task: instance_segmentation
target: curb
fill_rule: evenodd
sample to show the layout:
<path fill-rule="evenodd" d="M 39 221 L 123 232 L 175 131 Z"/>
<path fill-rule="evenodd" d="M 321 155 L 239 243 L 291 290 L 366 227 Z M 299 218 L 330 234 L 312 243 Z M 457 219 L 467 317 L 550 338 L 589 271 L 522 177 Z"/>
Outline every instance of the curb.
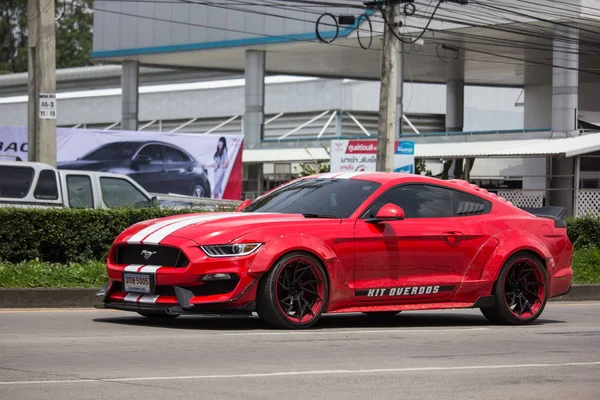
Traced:
<path fill-rule="evenodd" d="M 584 284 L 580 285 L 573 285 L 569 293 L 563 296 L 558 297 L 551 299 L 551 302 L 564 301 L 600 301 L 600 284 Z"/>
<path fill-rule="evenodd" d="M 54 288 L 0 288 L 0 308 L 90 308 L 101 302 L 101 298 L 97 297 L 96 294 L 100 288 L 85 289 L 69 288 L 58 289 Z M 554 298 L 550 300 L 551 302 L 582 301 L 600 301 L 600 284 L 592 284 L 588 285 L 573 285 L 570 292 L 566 295 Z"/>
<path fill-rule="evenodd" d="M 100 298 L 95 296 L 99 289 L 60 288 L 62 289 L 50 288 L 0 288 L 0 308 L 77 308 L 82 307 L 87 308 L 92 307 L 100 302 Z"/>

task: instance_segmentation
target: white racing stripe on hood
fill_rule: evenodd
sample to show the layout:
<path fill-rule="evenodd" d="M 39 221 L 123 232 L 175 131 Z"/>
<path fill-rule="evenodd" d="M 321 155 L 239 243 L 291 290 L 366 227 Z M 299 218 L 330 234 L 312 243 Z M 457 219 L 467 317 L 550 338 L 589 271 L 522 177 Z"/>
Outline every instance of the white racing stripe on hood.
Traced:
<path fill-rule="evenodd" d="M 187 215 L 189 216 L 175 218 L 159 222 L 146 227 L 129 238 L 127 242 L 131 244 L 140 244 L 143 239 L 157 230 L 169 225 L 185 220 L 190 219 L 197 218 L 197 216 L 191 216 Z"/>
<path fill-rule="evenodd" d="M 225 215 L 211 216 L 202 216 L 186 219 L 182 221 L 178 222 L 174 224 L 168 225 L 157 230 L 141 242 L 144 244 L 148 244 L 157 245 L 165 238 L 171 234 L 178 230 L 197 223 L 229 218 L 240 215 L 238 214 L 226 216 Z"/>

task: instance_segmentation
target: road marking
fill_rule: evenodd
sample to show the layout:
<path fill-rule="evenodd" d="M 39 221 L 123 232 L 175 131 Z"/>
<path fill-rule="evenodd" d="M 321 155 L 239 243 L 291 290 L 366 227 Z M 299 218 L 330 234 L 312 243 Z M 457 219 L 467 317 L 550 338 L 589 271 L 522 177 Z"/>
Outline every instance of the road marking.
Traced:
<path fill-rule="evenodd" d="M 429 333 L 434 332 L 481 331 L 487 331 L 491 328 L 460 328 L 438 329 L 422 329 L 398 328 L 396 329 L 361 330 L 346 330 L 342 331 L 336 330 L 325 330 L 317 331 L 313 330 L 299 331 L 288 331 L 266 332 L 246 332 L 224 333 L 218 335 L 221 336 L 257 336 L 280 335 L 308 335 L 312 336 L 317 335 L 346 334 L 357 334 L 386 333 L 421 333 L 425 332 Z"/>
<path fill-rule="evenodd" d="M 233 379 L 248 378 L 257 378 L 301 376 L 336 375 L 347 375 L 381 373 L 395 373 L 418 372 L 474 370 L 506 369 L 525 368 L 547 368 L 562 367 L 595 366 L 600 365 L 600 361 L 593 362 L 553 363 L 523 364 L 483 365 L 435 367 L 418 367 L 350 370 L 318 370 L 296 371 L 274 372 L 242 374 L 219 374 L 207 375 L 143 377 L 121 378 L 82 379 L 60 380 L 20 381 L 10 381 L 0 382 L 0 385 L 26 385 L 49 384 L 81 383 L 120 382 L 160 381 L 179 380 Z"/>

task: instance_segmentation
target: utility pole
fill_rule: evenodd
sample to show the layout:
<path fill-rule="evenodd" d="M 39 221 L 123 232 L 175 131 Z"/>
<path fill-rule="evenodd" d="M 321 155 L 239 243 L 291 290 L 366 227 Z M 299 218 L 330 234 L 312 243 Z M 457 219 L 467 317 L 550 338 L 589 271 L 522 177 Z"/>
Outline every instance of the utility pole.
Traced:
<path fill-rule="evenodd" d="M 56 119 L 57 115 L 56 98 L 56 68 L 55 9 L 54 0 L 28 0 L 28 110 L 28 161 L 44 162 L 56 167 Z"/>
<path fill-rule="evenodd" d="M 394 148 L 397 129 L 397 124 L 402 122 L 402 109 L 398 120 L 396 117 L 396 109 L 397 95 L 402 95 L 402 91 L 398 92 L 398 82 L 399 40 L 391 30 L 390 25 L 394 27 L 396 23 L 396 16 L 398 15 L 399 5 L 392 2 L 382 11 L 386 14 L 385 19 L 388 23 L 384 29 L 381 68 L 380 94 L 378 124 L 378 130 L 376 162 L 376 171 L 393 172 Z"/>

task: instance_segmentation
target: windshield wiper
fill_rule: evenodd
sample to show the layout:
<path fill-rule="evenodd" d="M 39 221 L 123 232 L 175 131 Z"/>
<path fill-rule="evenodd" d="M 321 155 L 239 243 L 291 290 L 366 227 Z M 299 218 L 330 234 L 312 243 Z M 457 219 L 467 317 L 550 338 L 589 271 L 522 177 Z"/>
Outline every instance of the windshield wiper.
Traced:
<path fill-rule="evenodd" d="M 323 214 L 309 213 L 303 213 L 302 215 L 306 218 L 327 218 L 336 219 L 339 218 L 334 215 Z"/>

